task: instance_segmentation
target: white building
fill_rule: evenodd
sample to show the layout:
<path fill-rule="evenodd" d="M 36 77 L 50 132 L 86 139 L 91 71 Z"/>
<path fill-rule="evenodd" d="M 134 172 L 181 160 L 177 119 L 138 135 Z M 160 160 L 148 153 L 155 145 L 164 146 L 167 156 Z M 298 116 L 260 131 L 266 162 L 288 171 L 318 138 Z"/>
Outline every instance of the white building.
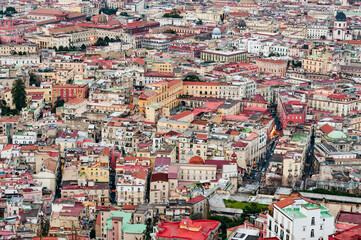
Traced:
<path fill-rule="evenodd" d="M 186 20 L 185 22 L 184 18 L 158 18 L 154 20 L 160 23 L 160 26 L 172 25 L 173 26 L 185 26 Z"/>
<path fill-rule="evenodd" d="M 301 198 L 286 198 L 274 204 L 274 209 L 267 216 L 267 230 L 266 237 L 277 237 L 280 239 L 291 240 L 313 240 L 328 239 L 328 236 L 335 232 L 334 222 L 334 218 L 324 206 L 314 203 L 309 200 L 299 197 Z"/>
<path fill-rule="evenodd" d="M 248 39 L 248 45 L 247 49 L 248 53 L 252 54 L 256 54 L 259 55 L 262 50 L 264 46 L 264 40 L 262 39 Z"/>
<path fill-rule="evenodd" d="M 330 33 L 331 34 L 333 34 L 333 39 L 344 40 L 352 40 L 352 29 L 348 28 L 347 20 L 346 15 L 342 12 L 338 12 L 336 15 L 334 25 L 334 27 Z"/>
<path fill-rule="evenodd" d="M 273 45 L 271 48 L 271 52 L 276 53 L 274 54 L 279 54 L 279 56 L 288 56 L 290 50 L 289 47 L 290 46 L 284 45 L 276 44 L 278 45 Z"/>
<path fill-rule="evenodd" d="M 37 140 L 36 132 L 19 132 L 14 135 L 13 134 L 12 140 L 13 144 L 35 144 Z"/>
<path fill-rule="evenodd" d="M 36 64 L 41 63 L 40 56 L 38 55 L 30 55 L 32 56 L 27 55 L 25 56 L 1 56 L 0 59 L 0 64 L 3 65 L 12 65 L 21 66 L 25 65 Z"/>
<path fill-rule="evenodd" d="M 327 25 L 315 25 L 308 27 L 307 32 L 307 38 L 312 39 L 320 39 L 324 38 L 326 39 L 328 35 L 329 31 L 329 29 Z"/>

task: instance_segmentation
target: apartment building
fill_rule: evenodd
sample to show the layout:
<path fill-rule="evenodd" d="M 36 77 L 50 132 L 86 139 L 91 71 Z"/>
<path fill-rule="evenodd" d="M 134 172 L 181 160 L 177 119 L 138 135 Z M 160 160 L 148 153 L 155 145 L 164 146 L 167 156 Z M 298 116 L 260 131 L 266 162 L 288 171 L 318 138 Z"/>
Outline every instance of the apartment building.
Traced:
<path fill-rule="evenodd" d="M 327 94 L 320 94 L 316 93 L 311 95 L 308 99 L 308 106 L 314 110 L 330 112 L 338 116 L 346 116 L 350 115 L 354 111 L 359 110 L 360 106 L 360 100 L 357 96 L 353 94 L 341 93 L 334 93 L 326 95 Z"/>
<path fill-rule="evenodd" d="M 283 77 L 286 76 L 287 65 L 287 61 L 282 60 L 264 59 L 256 59 L 255 61 L 256 65 L 259 69 L 259 72 L 270 73 L 268 74 L 274 75 L 279 77 Z"/>
<path fill-rule="evenodd" d="M 273 209 L 267 216 L 267 230 L 266 237 L 278 237 L 279 239 L 294 240 L 311 240 L 328 239 L 328 236 L 335 232 L 334 225 L 334 217 L 329 212 L 327 208 L 312 201 L 301 197 L 297 197 L 293 198 L 286 198 L 274 204 Z"/>
<path fill-rule="evenodd" d="M 136 205 L 142 203 L 144 203 L 145 199 L 148 172 L 148 168 L 144 166 L 139 166 L 127 165 L 125 166 L 121 166 L 117 171 L 116 187 L 117 191 L 117 201 L 118 205 Z"/>

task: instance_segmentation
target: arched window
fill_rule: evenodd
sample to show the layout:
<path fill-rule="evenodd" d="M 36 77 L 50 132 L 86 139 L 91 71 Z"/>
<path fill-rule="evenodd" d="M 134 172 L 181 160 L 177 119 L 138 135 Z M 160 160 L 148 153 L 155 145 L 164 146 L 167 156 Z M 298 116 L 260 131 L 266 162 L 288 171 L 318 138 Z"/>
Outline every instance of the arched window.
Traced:
<path fill-rule="evenodd" d="M 310 237 L 312 237 L 313 239 L 314 235 L 314 229 L 311 229 L 311 232 Z"/>
<path fill-rule="evenodd" d="M 311 221 L 311 225 L 315 225 L 315 217 L 312 217 Z"/>

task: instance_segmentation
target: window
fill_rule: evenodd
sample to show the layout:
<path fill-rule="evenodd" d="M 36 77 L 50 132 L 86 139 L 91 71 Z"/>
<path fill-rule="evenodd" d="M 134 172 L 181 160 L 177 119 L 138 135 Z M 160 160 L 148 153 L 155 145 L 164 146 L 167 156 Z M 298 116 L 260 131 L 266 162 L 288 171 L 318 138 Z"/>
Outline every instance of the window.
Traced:
<path fill-rule="evenodd" d="M 314 229 L 311 229 L 311 232 L 310 237 L 314 237 Z"/>
<path fill-rule="evenodd" d="M 315 225 L 315 217 L 312 217 L 311 221 L 311 225 Z"/>

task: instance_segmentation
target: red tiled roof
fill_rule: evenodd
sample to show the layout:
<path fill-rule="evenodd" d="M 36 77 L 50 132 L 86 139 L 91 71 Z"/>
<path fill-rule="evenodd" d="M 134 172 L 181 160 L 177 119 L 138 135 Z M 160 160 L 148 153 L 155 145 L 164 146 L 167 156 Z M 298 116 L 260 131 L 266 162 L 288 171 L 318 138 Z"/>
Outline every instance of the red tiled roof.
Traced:
<path fill-rule="evenodd" d="M 166 173 L 154 173 L 153 175 L 152 173 L 151 182 L 161 181 L 168 182 L 168 174 Z"/>
<path fill-rule="evenodd" d="M 183 118 L 191 114 L 193 114 L 192 111 L 187 110 L 187 111 L 182 112 L 172 117 L 174 120 L 178 120 Z"/>
<path fill-rule="evenodd" d="M 153 71 L 147 71 L 149 72 L 145 72 L 144 75 L 146 77 L 159 77 L 170 78 L 174 77 L 174 73 L 168 73 Z"/>
<path fill-rule="evenodd" d="M 145 64 L 145 60 L 139 57 L 138 57 L 132 60 L 132 64 L 133 63 L 135 62 L 141 65 L 144 65 Z"/>
<path fill-rule="evenodd" d="M 67 102 L 69 104 L 78 104 L 83 102 L 87 100 L 83 98 L 75 98 Z"/>
<path fill-rule="evenodd" d="M 344 231 L 340 232 L 338 232 L 329 236 L 329 240 L 343 240 L 360 239 L 361 233 L 361 224 L 354 227 Z"/>
<path fill-rule="evenodd" d="M 292 198 L 288 198 L 284 199 L 274 204 L 280 208 L 283 208 L 292 204 L 295 203 L 294 199 Z"/>
<path fill-rule="evenodd" d="M 144 22 L 138 21 L 136 22 L 128 23 L 127 25 L 123 25 L 123 28 L 132 28 L 143 27 L 147 26 L 156 25 L 160 23 L 156 21 L 146 21 Z"/>
<path fill-rule="evenodd" d="M 236 142 L 231 145 L 234 147 L 245 147 L 249 144 L 247 143 L 246 143 L 239 141 L 240 142 Z"/>
<path fill-rule="evenodd" d="M 355 224 L 361 224 L 361 213 L 354 212 L 340 211 L 337 216 L 336 218 L 336 222 L 348 223 Z"/>
<path fill-rule="evenodd" d="M 209 239 L 209 235 L 211 231 L 215 231 L 219 227 L 221 223 L 219 221 L 207 220 L 196 220 L 184 219 L 179 222 L 171 222 L 165 221 L 161 222 L 158 226 L 159 229 L 163 229 L 156 233 L 157 238 L 174 239 L 200 240 L 204 240 Z M 200 230 L 197 231 L 187 230 L 186 226 L 194 227 Z M 179 226 L 184 226 L 182 228 Z"/>
<path fill-rule="evenodd" d="M 325 124 L 319 129 L 322 131 L 326 134 L 328 135 L 330 133 L 335 130 L 333 127 L 327 124 Z"/>
<path fill-rule="evenodd" d="M 199 196 L 198 196 L 194 198 L 187 201 L 187 203 L 193 203 L 194 204 L 199 202 L 205 199 L 206 199 L 206 197 L 201 195 Z"/>
<path fill-rule="evenodd" d="M 255 59 L 256 63 L 257 61 L 262 62 L 270 63 L 279 64 L 284 64 L 287 62 L 283 60 L 266 59 Z"/>
<path fill-rule="evenodd" d="M 329 98 L 333 98 L 342 99 L 346 99 L 347 98 L 345 94 L 343 93 L 335 93 L 337 94 L 332 94 L 327 97 Z"/>
<path fill-rule="evenodd" d="M 121 209 L 126 210 L 135 210 L 137 207 L 137 205 L 123 205 L 123 208 Z"/>
<path fill-rule="evenodd" d="M 191 85 L 206 86 L 217 86 L 220 84 L 217 82 L 197 82 L 185 81 L 184 80 L 183 85 Z"/>

